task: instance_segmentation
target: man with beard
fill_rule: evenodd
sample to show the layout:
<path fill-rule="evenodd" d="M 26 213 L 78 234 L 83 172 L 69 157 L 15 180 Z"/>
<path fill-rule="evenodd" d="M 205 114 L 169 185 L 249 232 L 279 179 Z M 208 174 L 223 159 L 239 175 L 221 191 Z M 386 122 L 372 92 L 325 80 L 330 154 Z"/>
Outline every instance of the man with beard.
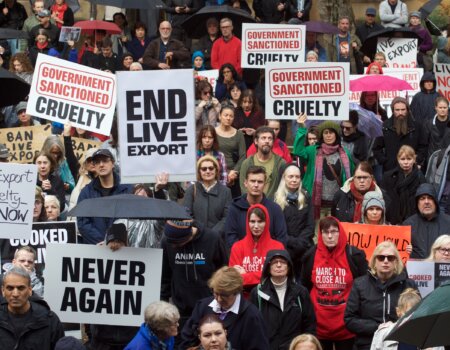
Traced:
<path fill-rule="evenodd" d="M 417 163 L 419 168 L 424 164 L 427 147 L 425 137 L 421 127 L 414 119 L 411 115 L 409 105 L 406 99 L 401 97 L 395 97 L 391 103 L 392 117 L 386 120 L 383 124 L 383 135 L 376 138 L 373 148 L 373 153 L 378 162 L 383 165 L 383 170 L 386 171 L 393 169 L 397 163 L 396 156 L 399 150 L 402 145 L 409 145 L 414 149 L 417 155 Z"/>
<path fill-rule="evenodd" d="M 249 167 L 254 165 L 263 167 L 266 171 L 267 179 L 263 192 L 268 198 L 273 199 L 281 178 L 281 173 L 280 169 L 286 165 L 285 160 L 272 151 L 274 143 L 275 135 L 273 130 L 267 126 L 261 126 L 255 132 L 254 143 L 257 150 L 256 154 L 249 157 L 243 162 L 240 171 L 240 185 L 242 193 L 246 192 L 244 184 L 246 171 Z"/>

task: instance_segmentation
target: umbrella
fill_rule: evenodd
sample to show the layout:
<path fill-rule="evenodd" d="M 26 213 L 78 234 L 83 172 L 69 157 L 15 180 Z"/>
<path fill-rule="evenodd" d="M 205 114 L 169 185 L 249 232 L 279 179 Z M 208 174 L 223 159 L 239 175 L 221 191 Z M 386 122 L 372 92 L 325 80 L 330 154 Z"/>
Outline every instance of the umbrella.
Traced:
<path fill-rule="evenodd" d="M 114 23 L 98 20 L 87 20 L 83 21 L 79 21 L 74 24 L 74 27 L 79 27 L 84 32 L 91 34 L 96 31 L 99 30 L 104 30 L 109 34 L 119 34 L 122 32 L 120 28 Z"/>
<path fill-rule="evenodd" d="M 385 339 L 392 340 L 416 346 L 421 349 L 430 347 L 445 346 L 450 345 L 450 334 L 449 330 L 450 320 L 450 282 L 446 282 L 428 295 L 417 305 L 400 319 L 398 321 L 396 325 L 391 332 Z"/>
<path fill-rule="evenodd" d="M 359 118 L 358 123 L 358 129 L 365 134 L 370 138 L 375 138 L 379 136 L 383 136 L 382 128 L 383 122 L 378 118 L 376 114 L 359 106 L 358 104 L 354 103 L 350 103 L 349 106 L 350 110 L 357 110 Z"/>
<path fill-rule="evenodd" d="M 0 28 L 0 39 L 28 39 L 28 34 L 25 32 L 21 30 L 17 30 L 8 28 Z"/>
<path fill-rule="evenodd" d="M 254 23 L 255 19 L 247 12 L 241 9 L 237 9 L 226 5 L 222 6 L 208 6 L 204 7 L 181 23 L 182 26 L 191 38 L 199 38 L 206 34 L 207 34 L 206 21 L 213 16 L 219 20 L 225 17 L 229 18 L 233 21 L 234 33 L 236 36 L 241 37 L 242 29 L 242 23 Z"/>
<path fill-rule="evenodd" d="M 326 22 L 318 21 L 308 21 L 304 23 L 306 26 L 306 31 L 308 32 L 312 32 L 326 34 L 337 34 L 339 33 L 339 29 L 335 26 Z"/>
<path fill-rule="evenodd" d="M 164 8 L 166 7 L 161 0 L 90 0 L 92 4 L 97 5 L 106 5 L 113 6 L 121 8 L 135 9 L 139 9 L 148 10 L 156 8 Z"/>
<path fill-rule="evenodd" d="M 165 200 L 144 197 L 131 194 L 120 194 L 111 196 L 88 199 L 86 199 L 77 204 L 68 214 L 69 216 L 90 217 L 119 218 L 150 219 L 188 219 L 192 218 L 188 214 L 185 208 L 174 202 Z"/>
<path fill-rule="evenodd" d="M 370 34 L 363 43 L 360 50 L 367 56 L 371 58 L 375 55 L 377 48 L 378 38 L 384 37 L 393 38 L 393 37 L 400 38 L 411 38 L 418 39 L 419 46 L 422 41 L 421 37 L 417 33 L 413 31 L 408 28 L 386 28 L 384 29 Z"/>
<path fill-rule="evenodd" d="M 427 18 L 433 11 L 437 6 L 439 6 L 442 0 L 431 0 L 427 2 L 418 10 L 421 14 L 423 19 L 424 18 Z"/>
<path fill-rule="evenodd" d="M 356 79 L 350 81 L 350 91 L 386 91 L 409 90 L 414 90 L 412 86 L 407 82 L 401 79 L 385 75 L 378 74 L 380 75 L 366 75 L 360 78 Z"/>
<path fill-rule="evenodd" d="M 30 85 L 25 81 L 16 75 L 0 67 L 0 107 L 14 105 L 24 100 L 28 95 L 30 91 Z"/>

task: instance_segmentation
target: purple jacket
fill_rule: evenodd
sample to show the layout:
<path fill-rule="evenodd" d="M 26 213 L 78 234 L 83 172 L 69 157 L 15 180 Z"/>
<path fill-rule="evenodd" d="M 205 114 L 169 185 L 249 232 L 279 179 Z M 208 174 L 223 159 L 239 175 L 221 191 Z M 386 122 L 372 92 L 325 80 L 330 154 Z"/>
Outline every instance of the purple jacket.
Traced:
<path fill-rule="evenodd" d="M 432 38 L 427 29 L 426 29 L 420 25 L 416 26 L 409 26 L 410 30 L 411 30 L 418 34 L 418 35 L 422 40 L 422 42 L 419 46 L 419 50 L 420 52 L 425 53 L 433 48 Z"/>

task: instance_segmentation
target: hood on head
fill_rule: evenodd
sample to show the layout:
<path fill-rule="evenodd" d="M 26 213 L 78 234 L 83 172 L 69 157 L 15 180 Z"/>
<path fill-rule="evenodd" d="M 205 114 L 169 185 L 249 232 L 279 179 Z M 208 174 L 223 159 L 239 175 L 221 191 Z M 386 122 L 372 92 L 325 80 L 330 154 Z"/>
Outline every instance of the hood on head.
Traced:
<path fill-rule="evenodd" d="M 261 280 L 263 280 L 269 277 L 270 277 L 270 261 L 276 257 L 281 257 L 287 260 L 289 268 L 288 272 L 288 276 L 289 280 L 294 278 L 293 264 L 290 256 L 288 251 L 284 250 L 271 250 L 267 253 L 262 272 Z"/>
<path fill-rule="evenodd" d="M 432 197 L 436 206 L 436 213 L 439 213 L 439 204 L 437 199 L 437 195 L 434 186 L 428 183 L 424 183 L 418 186 L 415 197 L 416 201 L 416 205 L 417 213 L 419 213 L 418 207 L 418 203 L 419 197 L 426 194 Z"/>
<path fill-rule="evenodd" d="M 422 92 L 425 92 L 424 86 L 424 82 L 427 81 L 433 81 L 434 85 L 433 89 L 430 92 L 432 93 L 436 91 L 436 80 L 435 76 L 433 72 L 425 72 L 422 77 L 420 83 L 420 87 Z"/>
<path fill-rule="evenodd" d="M 263 231 L 261 236 L 259 240 L 261 242 L 262 240 L 269 239 L 270 237 L 269 226 L 270 228 L 270 219 L 269 214 L 267 209 L 264 205 L 260 204 L 256 204 L 249 207 L 247 212 L 246 221 L 246 237 L 244 238 L 250 238 L 253 242 L 252 234 L 249 227 L 249 221 L 250 213 L 254 208 L 258 208 L 262 210 L 264 213 L 266 217 L 266 223 Z"/>
<path fill-rule="evenodd" d="M 385 223 L 385 215 L 386 209 L 385 202 L 382 195 L 379 192 L 375 191 L 368 191 L 364 196 L 361 209 L 361 218 L 364 224 L 365 222 L 365 213 L 368 208 L 374 206 L 382 208 L 383 212 L 383 223 Z"/>
<path fill-rule="evenodd" d="M 341 222 L 336 218 L 332 216 L 324 217 L 326 218 L 331 218 L 335 220 L 338 224 L 339 230 L 339 237 L 338 242 L 335 248 L 331 251 L 331 255 L 338 255 L 343 253 L 348 239 L 344 229 L 343 228 Z M 323 241 L 321 229 L 319 224 L 318 232 L 317 249 L 320 252 L 329 252 Z"/>

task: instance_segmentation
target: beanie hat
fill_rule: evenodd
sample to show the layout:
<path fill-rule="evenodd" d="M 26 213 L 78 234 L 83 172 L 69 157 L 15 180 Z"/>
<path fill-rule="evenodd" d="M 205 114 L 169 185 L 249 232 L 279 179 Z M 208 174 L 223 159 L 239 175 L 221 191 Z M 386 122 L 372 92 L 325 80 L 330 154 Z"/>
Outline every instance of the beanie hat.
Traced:
<path fill-rule="evenodd" d="M 383 224 L 384 222 L 385 213 L 386 209 L 385 202 L 383 198 L 382 194 L 377 191 L 370 191 L 366 193 L 365 193 L 362 204 L 361 211 L 362 209 L 361 217 L 364 222 L 365 220 L 365 214 L 368 208 L 373 207 L 377 207 L 382 209 L 383 211 Z"/>
<path fill-rule="evenodd" d="M 164 234 L 168 243 L 177 244 L 183 243 L 187 241 L 192 235 L 192 228 L 193 220 L 188 220 L 184 221 L 168 220 L 165 225 Z"/>
<path fill-rule="evenodd" d="M 322 139 L 324 130 L 327 129 L 328 129 L 332 130 L 336 132 L 337 136 L 340 136 L 340 126 L 336 122 L 330 121 L 323 121 L 318 127 L 319 135 L 320 139 Z"/>
<path fill-rule="evenodd" d="M 67 336 L 60 338 L 55 345 L 55 350 L 84 350 L 86 349 L 84 345 L 77 339 L 74 337 L 70 336 Z"/>

